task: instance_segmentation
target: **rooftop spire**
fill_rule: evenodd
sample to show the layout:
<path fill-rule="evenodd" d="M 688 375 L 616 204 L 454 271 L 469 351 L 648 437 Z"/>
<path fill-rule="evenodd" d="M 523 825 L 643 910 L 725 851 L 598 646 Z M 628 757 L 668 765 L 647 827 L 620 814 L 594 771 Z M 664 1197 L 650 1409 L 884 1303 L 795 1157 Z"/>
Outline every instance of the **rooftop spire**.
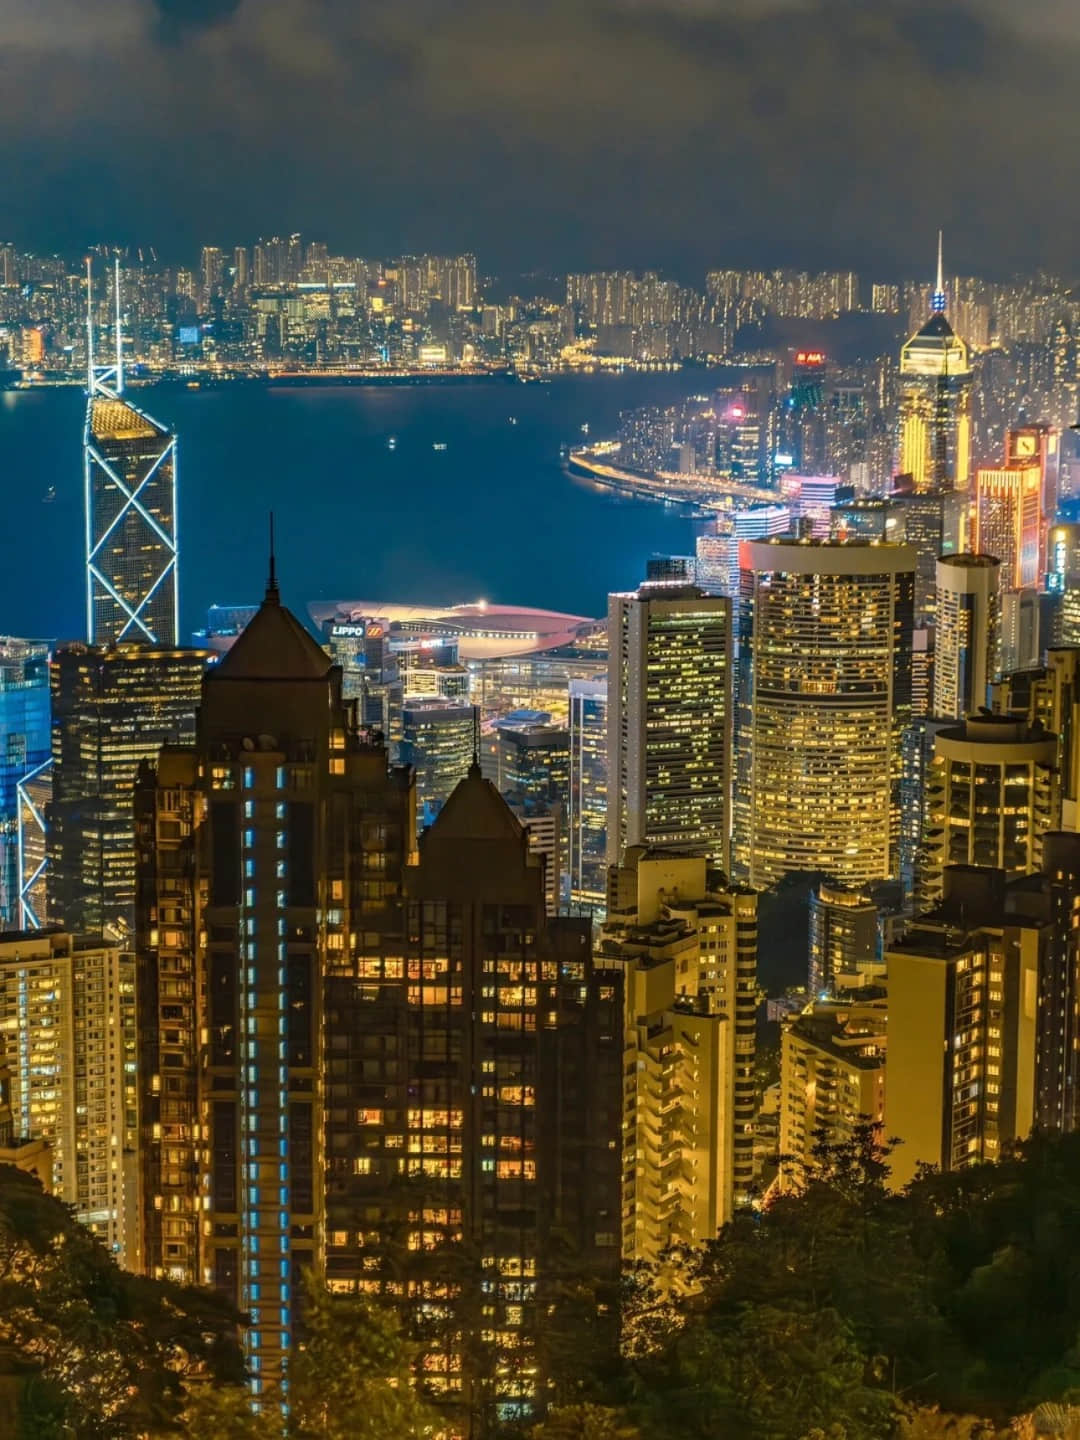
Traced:
<path fill-rule="evenodd" d="M 478 706 L 473 706 L 473 760 L 468 772 L 468 778 L 477 779 L 483 777 L 480 763 L 480 710 Z"/>
<path fill-rule="evenodd" d="M 93 333 L 92 271 L 92 259 L 89 255 L 86 260 L 86 313 L 87 335 L 87 393 L 93 395 L 95 388 Z"/>
<path fill-rule="evenodd" d="M 122 393 L 124 382 L 122 322 L 121 315 L 121 290 L 120 259 L 118 254 L 114 262 L 115 316 L 115 386 L 117 397 Z"/>
<path fill-rule="evenodd" d="M 269 515 L 269 572 L 265 603 L 280 604 L 280 592 L 276 575 L 275 534 L 274 515 L 272 510 Z"/>
<path fill-rule="evenodd" d="M 939 228 L 936 282 L 931 303 L 931 309 L 934 314 L 943 314 L 947 307 L 943 266 L 943 231 Z"/>

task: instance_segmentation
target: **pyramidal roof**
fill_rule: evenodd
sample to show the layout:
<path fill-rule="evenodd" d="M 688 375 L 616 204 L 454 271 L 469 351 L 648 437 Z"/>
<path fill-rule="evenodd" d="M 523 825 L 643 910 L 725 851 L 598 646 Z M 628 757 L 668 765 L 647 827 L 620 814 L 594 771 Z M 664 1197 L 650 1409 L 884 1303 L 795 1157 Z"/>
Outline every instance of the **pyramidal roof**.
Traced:
<path fill-rule="evenodd" d="M 219 663 L 209 673 L 208 679 L 253 680 L 325 680 L 332 667 L 332 661 L 302 624 L 281 602 L 276 581 L 272 578 L 262 605 Z"/>
<path fill-rule="evenodd" d="M 917 333 L 915 339 L 947 340 L 955 336 L 955 331 L 943 313 L 934 313 Z"/>
<path fill-rule="evenodd" d="M 464 779 L 460 781 L 439 812 L 426 837 L 445 842 L 492 840 L 520 844 L 524 831 L 494 784 L 482 777 L 478 766 L 474 764 Z"/>

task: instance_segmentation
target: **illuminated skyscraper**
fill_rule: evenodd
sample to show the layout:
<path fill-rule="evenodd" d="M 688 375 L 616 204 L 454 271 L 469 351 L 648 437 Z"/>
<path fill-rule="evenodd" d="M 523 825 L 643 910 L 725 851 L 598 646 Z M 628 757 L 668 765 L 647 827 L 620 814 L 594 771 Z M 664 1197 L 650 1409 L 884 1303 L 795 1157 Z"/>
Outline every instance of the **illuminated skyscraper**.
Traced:
<path fill-rule="evenodd" d="M 244 1337 L 256 1400 L 285 1381 L 299 1289 L 306 1266 L 322 1266 L 327 1173 L 338 1165 L 338 1149 L 326 1133 L 330 1118 L 348 1133 L 356 1112 L 330 1117 L 324 1090 L 339 1053 L 324 1024 L 324 984 L 332 968 L 350 976 L 354 944 L 379 927 L 400 899 L 403 863 L 414 838 L 408 774 L 388 771 L 386 749 L 355 728 L 341 694 L 341 672 L 283 605 L 272 576 L 264 603 L 223 660 L 205 674 L 195 743 L 168 747 L 140 773 L 136 802 L 139 849 L 140 1065 L 146 1270 L 155 1276 L 211 1285 L 252 1316 Z"/>
<path fill-rule="evenodd" d="M 133 797 L 140 762 L 154 759 L 163 744 L 192 738 L 202 677 L 211 658 L 205 651 L 161 649 L 131 644 L 95 648 L 75 644 L 58 648 L 51 666 L 53 791 L 49 812 L 47 889 L 50 919 L 79 934 L 129 935 L 133 923 L 136 894 L 136 862 Z"/>
<path fill-rule="evenodd" d="M 940 239 L 939 235 L 938 270 L 931 315 L 925 325 L 905 343 L 901 351 L 897 473 L 911 476 L 914 489 L 919 492 L 941 488 L 965 491 L 969 488 L 971 459 L 971 398 L 972 372 L 967 344 L 955 334 L 945 315 L 946 304 Z"/>
<path fill-rule="evenodd" d="M 570 728 L 570 785 L 568 821 L 570 901 L 572 910 L 602 913 L 606 894 L 606 842 L 608 775 L 607 734 L 607 684 L 606 680 L 570 680 L 569 686 Z"/>
<path fill-rule="evenodd" d="M 333 1290 L 379 1296 L 422 1325 L 422 1380 L 453 1417 L 448 1433 L 476 1437 L 494 1434 L 496 1421 L 527 1420 L 544 1401 L 548 1377 L 544 1345 L 567 1256 L 577 1275 L 615 1282 L 619 1265 L 623 1029 L 622 974 L 592 958 L 588 920 L 546 918 L 541 866 L 505 802 L 474 764 L 420 840 L 418 858 L 405 869 L 405 903 L 397 933 L 374 917 L 334 964 L 326 992 L 328 1155 L 326 1279 Z M 606 1318 L 594 1308 L 590 1319 L 601 1328 Z"/>
<path fill-rule="evenodd" d="M 723 870 L 729 864 L 732 731 L 732 649 L 731 600 L 707 595 L 695 587 L 644 585 L 637 592 L 609 596 L 608 765 L 608 861 L 617 864 L 628 846 L 646 844 L 669 848 L 704 848 Z"/>
<path fill-rule="evenodd" d="M 925 853 L 919 892 L 923 908 L 930 909 L 941 902 L 946 866 L 959 865 L 999 868 L 1009 876 L 1027 874 L 1041 867 L 1043 836 L 1060 825 L 1061 808 L 1057 737 L 1037 722 L 1030 725 L 1023 716 L 969 715 L 962 724 L 939 730 L 933 740 L 933 759 L 927 775 L 924 815 Z"/>
<path fill-rule="evenodd" d="M 35 929 L 45 922 L 44 883 L 45 859 L 45 809 L 50 796 L 51 743 L 50 734 L 49 647 L 43 643 L 0 637 L 0 930 Z"/>
<path fill-rule="evenodd" d="M 418 823 L 422 826 L 431 824 L 454 788 L 465 775 L 473 758 L 475 746 L 475 711 L 470 705 L 436 698 L 412 697 L 404 702 L 402 709 L 402 741 L 399 748 L 401 763 L 413 767 L 416 777 Z"/>
<path fill-rule="evenodd" d="M 740 862 L 755 887 L 767 887 L 791 872 L 821 871 L 840 883 L 859 887 L 896 875 L 899 866 L 901 735 L 911 715 L 912 625 L 915 556 L 908 546 L 859 542 L 773 540 L 744 542 L 741 551 L 742 586 L 739 656 L 739 718 Z"/>
<path fill-rule="evenodd" d="M 98 365 L 95 361 L 92 272 L 87 262 L 87 326 L 88 372 L 84 449 L 84 481 L 87 635 L 90 645 L 130 642 L 173 647 L 179 639 L 176 434 L 123 398 L 124 376 L 121 327 L 119 263 L 115 271 L 115 356 L 109 365 Z"/>
<path fill-rule="evenodd" d="M 821 882 L 811 894 L 809 908 L 808 987 L 812 996 L 833 992 L 838 976 L 864 973 L 877 964 L 878 907 L 870 896 L 843 886 Z"/>
<path fill-rule="evenodd" d="M 601 933 L 598 953 L 603 964 L 616 964 L 625 971 L 626 1005 L 625 1098 L 623 1144 L 623 1260 L 658 1264 L 671 1245 L 707 1243 L 750 1197 L 753 1178 L 753 1135 L 756 1097 L 754 1074 L 757 998 L 757 896 L 747 889 L 727 886 L 702 856 L 682 855 L 658 848 L 631 847 L 613 877 L 612 905 Z"/>
<path fill-rule="evenodd" d="M 1038 463 L 1003 466 L 999 468 L 979 467 L 977 471 L 974 504 L 974 545 L 981 553 L 998 557 L 1001 562 L 1001 585 L 1005 592 L 1037 587 L 1040 577 L 1040 563 L 1042 470 Z"/>
<path fill-rule="evenodd" d="M 940 558 L 937 563 L 937 582 L 933 717 L 960 720 L 987 704 L 987 689 L 995 674 L 1000 636 L 1000 561 L 993 555 L 964 553 Z"/>
<path fill-rule="evenodd" d="M 52 1147 L 53 1190 L 130 1270 L 141 1266 L 137 1141 L 135 956 L 129 952 L 52 931 L 45 934 L 23 934 L 0 939 L 0 1052 L 10 1069 L 9 1096 L 15 1130 L 21 1136 L 47 1140 Z"/>

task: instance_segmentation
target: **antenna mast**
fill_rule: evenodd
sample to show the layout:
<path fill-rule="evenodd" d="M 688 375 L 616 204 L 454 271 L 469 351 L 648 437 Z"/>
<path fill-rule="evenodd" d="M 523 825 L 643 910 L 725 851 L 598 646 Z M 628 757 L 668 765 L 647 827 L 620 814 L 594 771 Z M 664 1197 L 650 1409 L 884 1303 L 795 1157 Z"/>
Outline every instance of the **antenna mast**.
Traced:
<path fill-rule="evenodd" d="M 120 258 L 116 255 L 114 265 L 115 315 L 115 386 L 117 397 L 122 393 L 124 380 L 121 317 Z"/>

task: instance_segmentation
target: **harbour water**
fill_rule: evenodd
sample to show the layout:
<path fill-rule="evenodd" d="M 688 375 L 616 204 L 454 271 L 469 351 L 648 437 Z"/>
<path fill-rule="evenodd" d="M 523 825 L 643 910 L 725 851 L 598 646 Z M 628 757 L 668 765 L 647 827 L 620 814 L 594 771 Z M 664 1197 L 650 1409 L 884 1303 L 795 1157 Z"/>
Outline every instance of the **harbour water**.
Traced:
<path fill-rule="evenodd" d="M 444 603 L 482 598 L 600 616 L 610 590 L 636 585 L 651 553 L 684 553 L 693 548 L 693 524 L 684 512 L 646 501 L 622 498 L 563 473 L 559 447 L 614 434 L 620 409 L 668 403 L 711 386 L 707 372 L 689 372 L 560 378 L 544 385 L 492 382 L 446 387 L 276 389 L 253 383 L 194 390 L 177 385 L 133 389 L 130 399 L 179 431 L 181 599 L 184 636 L 203 623 L 209 603 L 239 604 L 260 598 L 265 579 L 268 511 L 277 515 L 279 572 L 286 601 L 300 610 L 309 600 L 348 597 Z M 0 632 L 67 639 L 84 633 L 82 393 L 72 388 L 0 393 Z"/>

